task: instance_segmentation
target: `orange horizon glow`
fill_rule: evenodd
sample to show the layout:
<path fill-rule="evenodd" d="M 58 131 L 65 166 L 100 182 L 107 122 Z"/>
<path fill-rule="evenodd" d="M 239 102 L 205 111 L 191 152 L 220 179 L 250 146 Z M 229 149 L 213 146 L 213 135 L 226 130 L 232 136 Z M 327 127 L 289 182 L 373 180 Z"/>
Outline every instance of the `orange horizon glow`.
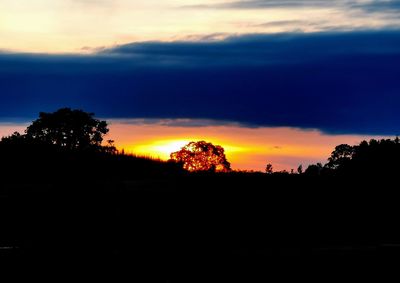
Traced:
<path fill-rule="evenodd" d="M 336 145 L 344 143 L 355 145 L 366 139 L 377 138 L 384 138 L 380 136 L 348 135 L 330 135 L 324 134 L 317 130 L 306 130 L 282 127 L 278 128 L 263 127 L 257 128 L 248 128 L 235 125 L 215 125 L 196 127 L 155 124 L 141 124 L 129 123 L 115 120 L 110 123 L 110 135 L 116 142 L 117 148 L 126 152 L 165 160 L 169 159 L 171 153 L 179 150 L 185 145 L 192 141 L 199 141 L 203 140 L 223 147 L 233 170 L 245 170 L 264 171 L 267 163 L 272 163 L 275 170 L 296 170 L 301 163 L 305 167 L 318 162 L 325 163 Z"/>
<path fill-rule="evenodd" d="M 301 163 L 305 169 L 309 164 L 320 162 L 324 164 L 336 145 L 344 143 L 352 145 L 358 144 L 363 140 L 389 138 L 382 136 L 347 135 L 329 135 L 316 130 L 306 130 L 282 127 L 278 128 L 265 127 L 255 128 L 248 128 L 234 125 L 186 126 L 163 125 L 163 123 L 143 123 L 140 119 L 126 121 L 110 119 L 109 124 L 110 132 L 104 139 L 113 139 L 118 149 L 132 154 L 168 160 L 171 153 L 177 151 L 190 142 L 203 140 L 223 147 L 228 160 L 234 170 L 245 170 L 264 171 L 266 164 L 272 163 L 275 171 L 296 169 Z M 9 135 L 16 131 L 23 133 L 28 124 L 0 124 L 0 137 Z"/>

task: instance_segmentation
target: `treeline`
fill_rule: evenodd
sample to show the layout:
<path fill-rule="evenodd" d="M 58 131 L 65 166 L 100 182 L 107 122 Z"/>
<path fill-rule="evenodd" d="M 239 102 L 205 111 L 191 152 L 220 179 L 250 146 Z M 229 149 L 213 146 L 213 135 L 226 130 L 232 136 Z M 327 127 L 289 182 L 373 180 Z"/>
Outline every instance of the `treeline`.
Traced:
<path fill-rule="evenodd" d="M 14 182 L 19 179 L 28 182 L 45 182 L 49 181 L 68 182 L 69 180 L 84 179 L 100 182 L 108 180 L 147 178 L 161 176 L 184 174 L 189 171 L 210 174 L 217 172 L 255 175 L 261 172 L 232 171 L 225 155 L 223 147 L 214 145 L 203 141 L 190 143 L 177 152 L 171 154 L 171 158 L 168 162 L 155 159 L 137 156 L 118 151 L 111 139 L 104 142 L 104 138 L 109 131 L 107 122 L 94 118 L 94 114 L 68 108 L 63 108 L 51 113 L 40 112 L 38 119 L 32 122 L 23 133 L 16 132 L 9 136 L 3 137 L 0 141 L 0 174 L 3 182 Z M 267 175 L 278 175 L 337 176 L 382 175 L 395 175 L 400 169 L 400 143 L 399 138 L 363 141 L 358 145 L 353 146 L 346 144 L 337 145 L 325 164 L 319 163 L 310 165 L 304 171 L 301 164 L 297 170 L 274 172 L 272 164 L 267 164 L 265 171 Z"/>
<path fill-rule="evenodd" d="M 363 176 L 380 175 L 390 175 L 397 174 L 400 169 L 400 141 L 398 137 L 394 139 L 384 139 L 378 140 L 372 139 L 369 141 L 363 141 L 358 145 L 353 146 L 346 144 L 337 145 L 328 160 L 328 161 L 324 166 L 320 163 L 311 165 L 303 172 L 307 175 L 337 175 L 348 176 L 352 175 L 356 176 L 365 175 Z"/>

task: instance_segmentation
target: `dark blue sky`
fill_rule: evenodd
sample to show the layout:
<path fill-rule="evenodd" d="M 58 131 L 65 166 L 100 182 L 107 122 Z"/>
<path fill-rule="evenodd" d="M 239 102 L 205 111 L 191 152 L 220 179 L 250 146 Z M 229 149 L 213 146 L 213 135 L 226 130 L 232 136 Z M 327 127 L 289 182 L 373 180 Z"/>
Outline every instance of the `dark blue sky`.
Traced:
<path fill-rule="evenodd" d="M 200 118 L 239 122 L 248 127 L 269 126 L 286 126 L 304 128 L 316 128 L 328 133 L 338 133 L 394 135 L 400 133 L 400 30 L 366 31 L 308 33 L 262 34 L 231 37 L 221 41 L 177 42 L 168 43 L 156 42 L 134 43 L 107 49 L 99 49 L 94 55 L 52 55 L 0 53 L 0 121 L 15 118 L 29 119 L 36 117 L 39 111 L 51 111 L 67 106 L 95 112 L 97 116 L 113 118 Z"/>

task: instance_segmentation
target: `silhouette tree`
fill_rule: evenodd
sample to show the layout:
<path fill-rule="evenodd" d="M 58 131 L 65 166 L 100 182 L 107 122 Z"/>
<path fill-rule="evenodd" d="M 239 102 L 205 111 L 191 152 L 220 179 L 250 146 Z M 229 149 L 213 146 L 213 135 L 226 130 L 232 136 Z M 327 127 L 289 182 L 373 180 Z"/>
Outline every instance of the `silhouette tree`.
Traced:
<path fill-rule="evenodd" d="M 297 173 L 299 174 L 303 174 L 303 166 L 304 165 L 300 164 L 297 169 Z"/>
<path fill-rule="evenodd" d="M 101 121 L 97 119 L 93 118 L 94 114 L 85 112 L 81 110 L 72 110 L 69 108 L 62 108 L 53 113 L 49 113 L 41 112 L 38 119 L 34 121 L 26 130 L 26 138 L 32 140 L 44 142 L 44 143 L 56 145 L 68 149 L 82 149 L 91 147 L 96 148 L 100 147 L 104 136 L 109 130 L 106 121 Z"/>
<path fill-rule="evenodd" d="M 273 165 L 270 163 L 269 162 L 266 166 L 266 169 L 265 170 L 267 174 L 272 174 L 273 172 Z"/>
<path fill-rule="evenodd" d="M 328 162 L 326 165 L 327 168 L 332 169 L 336 169 L 342 166 L 343 166 L 350 161 L 354 153 L 354 147 L 347 144 L 342 144 L 337 146 L 336 146 L 334 151 L 332 152 L 330 157 L 328 158 Z"/>
<path fill-rule="evenodd" d="M 171 153 L 170 158 L 175 161 L 183 164 L 183 168 L 189 171 L 200 171 L 223 172 L 227 172 L 231 171 L 230 164 L 227 160 L 224 151 L 223 147 L 210 143 L 203 141 L 199 141 L 197 142 L 189 142 L 186 146 L 182 147 L 179 151 Z"/>

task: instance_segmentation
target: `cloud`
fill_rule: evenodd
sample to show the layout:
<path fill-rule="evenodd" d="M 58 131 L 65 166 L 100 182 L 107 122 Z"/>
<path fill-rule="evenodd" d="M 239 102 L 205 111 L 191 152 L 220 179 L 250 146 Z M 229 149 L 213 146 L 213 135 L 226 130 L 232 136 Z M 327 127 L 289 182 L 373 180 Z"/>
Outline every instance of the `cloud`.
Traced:
<path fill-rule="evenodd" d="M 299 8 L 332 8 L 362 10 L 368 12 L 398 12 L 400 8 L 400 0 L 371 0 L 367 1 L 353 0 L 337 0 L 333 1 L 319 0 L 242 0 L 238 1 L 235 1 L 220 3 L 205 5 L 192 5 L 184 6 L 184 8 L 209 9 L 238 9 L 242 10 L 251 9 L 261 9 L 284 8 L 288 8 L 292 9 Z"/>
<path fill-rule="evenodd" d="M 101 50 L 95 54 L 78 56 L 62 55 L 0 54 L 0 120 L 6 120 L 10 117 L 35 118 L 39 111 L 53 111 L 59 107 L 70 106 L 94 112 L 101 117 L 127 119 L 178 119 L 182 125 L 189 125 L 190 119 L 200 119 L 202 126 L 209 120 L 237 123 L 245 127 L 278 126 L 318 129 L 328 133 L 382 134 L 397 135 L 400 131 L 400 118 L 398 111 L 400 104 L 400 87 L 398 80 L 400 73 L 400 31 L 369 31 L 303 34 L 299 33 L 235 36 L 220 41 L 186 42 L 152 42 L 134 43 Z"/>
<path fill-rule="evenodd" d="M 355 8 L 359 8 L 367 12 L 387 12 L 398 13 L 400 9 L 400 0 L 373 0 L 375 1 L 371 1 L 360 3 L 354 4 L 353 7 Z"/>
<path fill-rule="evenodd" d="M 310 24 L 310 22 L 302 20 L 283 20 L 281 21 L 272 21 L 263 23 L 258 25 L 258 26 L 269 27 L 274 27 L 291 26 L 295 26 L 307 24 Z"/>
<path fill-rule="evenodd" d="M 232 126 L 240 127 L 245 126 L 241 124 L 236 122 L 220 120 L 204 119 L 184 119 L 180 118 L 176 119 L 167 119 L 143 118 L 139 119 L 137 118 L 135 119 L 112 119 L 110 123 L 133 125 L 150 125 L 154 126 L 177 127 L 190 128 L 194 127 L 199 128 L 199 127 L 218 126 Z"/>
<path fill-rule="evenodd" d="M 195 66 L 199 68 L 212 65 L 217 66 L 243 65 L 248 66 L 258 66 L 282 64 L 307 63 L 325 58 L 329 59 L 333 56 L 371 54 L 387 54 L 398 53 L 399 31 L 383 31 L 377 32 L 363 31 L 345 33 L 340 32 L 300 33 L 259 34 L 232 36 L 220 41 L 152 42 L 135 43 L 122 45 L 100 51 L 99 55 L 118 55 L 130 57 L 138 65 L 143 63 L 147 65 L 156 64 Z"/>
<path fill-rule="evenodd" d="M 250 25 L 250 26 L 255 27 L 260 27 L 270 29 L 274 29 L 278 28 L 283 30 L 287 33 L 290 32 L 295 33 L 306 32 L 310 32 L 310 30 L 314 30 L 314 34 L 316 31 L 321 32 L 336 32 L 353 31 L 357 31 L 357 27 L 349 23 L 341 22 L 332 22 L 324 20 L 284 20 L 280 21 L 272 21 Z M 385 28 L 388 29 L 388 27 L 386 24 Z M 364 29 L 358 29 L 362 31 Z"/>
<path fill-rule="evenodd" d="M 289 8 L 317 7 L 332 7 L 349 2 L 344 0 L 331 1 L 321 0 L 245 0 L 241 1 L 236 1 L 206 5 L 189 5 L 183 7 L 190 8 L 208 8 L 231 9 L 250 9 Z"/>

